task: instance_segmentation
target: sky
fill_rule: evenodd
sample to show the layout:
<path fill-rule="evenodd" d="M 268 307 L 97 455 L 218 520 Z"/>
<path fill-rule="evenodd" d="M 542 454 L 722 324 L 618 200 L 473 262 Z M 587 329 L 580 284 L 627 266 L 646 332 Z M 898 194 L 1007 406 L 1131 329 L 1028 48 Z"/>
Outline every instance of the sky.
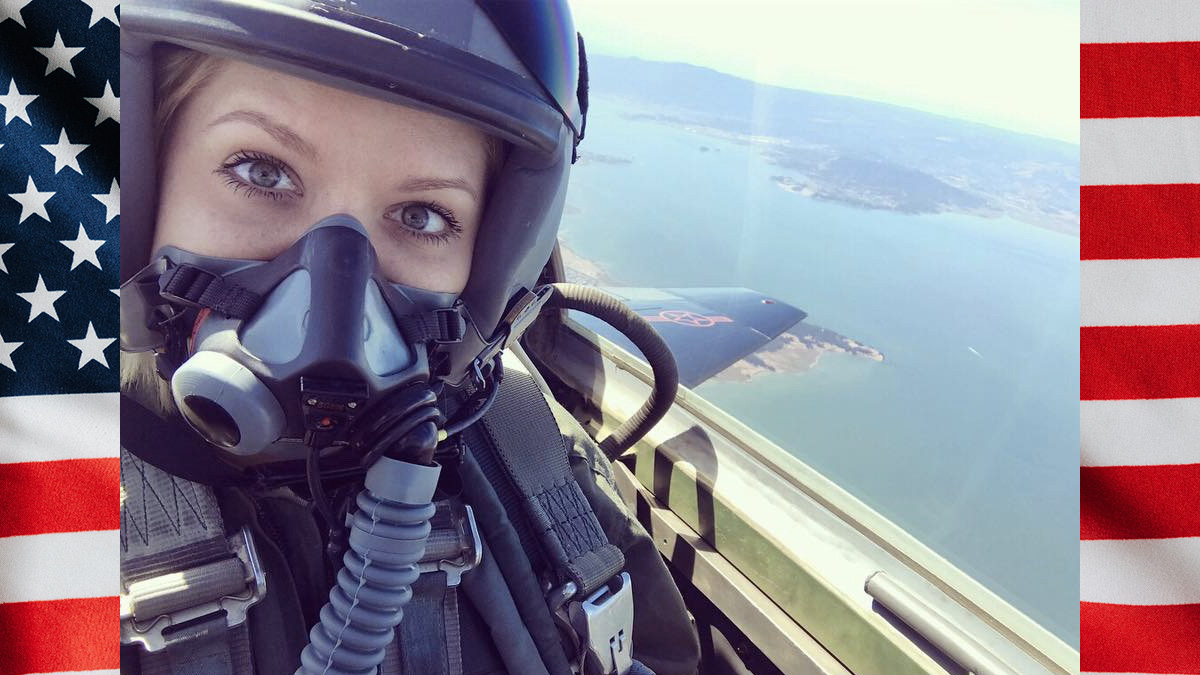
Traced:
<path fill-rule="evenodd" d="M 588 52 L 694 64 L 764 83 L 880 101 L 1074 143 L 1079 142 L 1079 3 L 1074 0 L 660 0 L 570 0 L 577 30 L 583 34 Z"/>

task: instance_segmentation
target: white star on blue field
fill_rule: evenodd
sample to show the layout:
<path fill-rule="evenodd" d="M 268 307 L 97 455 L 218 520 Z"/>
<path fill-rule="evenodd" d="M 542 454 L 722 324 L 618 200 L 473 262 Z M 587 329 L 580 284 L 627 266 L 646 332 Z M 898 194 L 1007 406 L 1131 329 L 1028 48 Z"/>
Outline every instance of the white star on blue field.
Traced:
<path fill-rule="evenodd" d="M 119 294 L 113 292 L 119 276 L 119 9 L 116 0 L 0 0 L 0 169 L 0 396 L 118 391 Z"/>

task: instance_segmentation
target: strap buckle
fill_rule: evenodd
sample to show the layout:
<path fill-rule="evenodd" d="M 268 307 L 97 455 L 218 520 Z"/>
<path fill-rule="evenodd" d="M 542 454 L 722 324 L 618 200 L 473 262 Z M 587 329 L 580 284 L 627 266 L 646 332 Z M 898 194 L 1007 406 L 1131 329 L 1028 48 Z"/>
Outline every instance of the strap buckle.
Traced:
<path fill-rule="evenodd" d="M 630 575 L 626 572 L 621 572 L 606 584 L 582 600 L 568 604 L 568 614 L 572 626 L 579 636 L 581 644 L 583 672 L 589 675 L 624 675 L 632 668 L 633 604 Z M 589 660 L 593 666 L 596 670 L 589 669 Z"/>
<path fill-rule="evenodd" d="M 223 612 L 226 626 L 231 629 L 245 622 L 248 609 L 266 596 L 265 576 L 249 529 L 244 527 L 227 540 L 236 557 L 223 559 L 177 572 L 171 572 L 129 583 L 127 591 L 120 595 L 122 644 L 140 643 L 147 652 L 158 652 L 175 644 L 210 633 L 212 620 Z"/>
<path fill-rule="evenodd" d="M 209 288 L 212 284 L 221 280 L 221 276 L 196 266 L 187 264 L 180 264 L 169 268 L 163 272 L 158 281 L 160 296 L 169 302 L 186 307 L 199 308 L 203 306 L 198 300 L 202 293 Z"/>
<path fill-rule="evenodd" d="M 457 544 L 455 548 L 458 554 L 452 557 L 437 555 L 427 560 L 423 559 L 417 563 L 417 569 L 421 574 L 440 571 L 446 573 L 446 585 L 453 588 L 460 584 L 463 574 L 479 565 L 482 559 L 483 547 L 474 515 L 471 507 L 455 500 L 450 502 L 452 531 Z"/>
<path fill-rule="evenodd" d="M 438 326 L 446 329 L 444 337 L 435 336 L 430 341 L 435 344 L 441 345 L 448 344 L 455 344 L 461 342 L 466 333 L 466 320 L 462 313 L 461 302 L 456 302 L 454 306 L 447 308 L 439 308 L 432 310 L 431 314 L 435 317 Z"/>

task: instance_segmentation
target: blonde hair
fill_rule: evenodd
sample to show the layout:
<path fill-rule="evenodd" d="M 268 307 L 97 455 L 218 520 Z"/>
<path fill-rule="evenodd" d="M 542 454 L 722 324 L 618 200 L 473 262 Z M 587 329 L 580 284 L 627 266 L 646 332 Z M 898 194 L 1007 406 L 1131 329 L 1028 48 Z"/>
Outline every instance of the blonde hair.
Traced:
<path fill-rule="evenodd" d="M 153 129 L 155 145 L 160 166 L 170 140 L 177 114 L 191 96 L 204 87 L 219 71 L 223 63 L 222 59 L 199 51 L 173 45 L 160 45 L 155 48 L 155 72 Z M 154 353 L 134 353 L 122 352 L 120 358 L 120 374 L 121 390 L 166 414 L 174 412 L 176 408 L 168 382 L 158 376 Z M 488 133 L 485 137 L 485 204 L 491 187 L 507 156 L 509 144 Z"/>
<path fill-rule="evenodd" d="M 153 129 L 155 146 L 160 165 L 169 142 L 172 125 L 179 110 L 191 95 L 203 87 L 220 70 L 221 60 L 198 51 L 171 45 L 156 46 Z M 121 352 L 120 357 L 120 390 L 162 414 L 169 415 L 176 410 L 169 383 L 158 374 L 155 354 L 151 352 Z"/>

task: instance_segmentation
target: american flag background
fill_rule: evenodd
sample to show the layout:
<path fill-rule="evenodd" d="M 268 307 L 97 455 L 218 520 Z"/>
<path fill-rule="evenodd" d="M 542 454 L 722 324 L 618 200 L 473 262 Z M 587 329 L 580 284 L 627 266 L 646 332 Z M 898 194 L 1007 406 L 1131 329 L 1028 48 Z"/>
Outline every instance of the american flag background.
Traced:
<path fill-rule="evenodd" d="M 1200 674 L 1200 2 L 1189 0 L 1084 0 L 1081 7 L 1081 297 L 1081 650 L 1082 672 Z"/>
<path fill-rule="evenodd" d="M 1200 674 L 1200 0 L 1081 0 L 1081 458 L 1080 593 L 1081 670 L 1086 673 Z M 119 205 L 118 166 L 118 10 L 113 0 L 0 0 L 0 497 L 0 674 L 118 672 L 118 504 L 117 301 Z"/>
<path fill-rule="evenodd" d="M 115 0 L 0 0 L 0 351 L 0 619 L 0 675 L 35 673 L 117 673 L 119 668 L 118 539 L 119 520 L 118 345 L 119 116 L 118 17 Z"/>

